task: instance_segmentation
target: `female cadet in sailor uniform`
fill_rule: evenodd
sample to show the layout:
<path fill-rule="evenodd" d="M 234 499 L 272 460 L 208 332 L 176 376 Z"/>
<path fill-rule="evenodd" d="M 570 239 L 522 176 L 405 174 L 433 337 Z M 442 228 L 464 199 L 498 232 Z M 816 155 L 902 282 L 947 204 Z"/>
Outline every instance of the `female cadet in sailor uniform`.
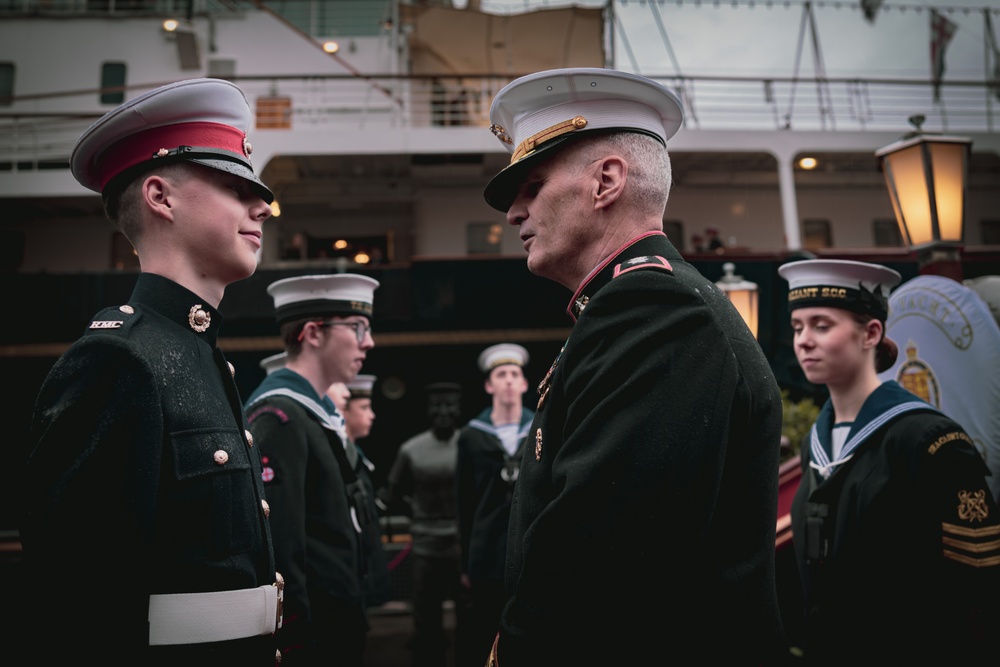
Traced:
<path fill-rule="evenodd" d="M 877 374 L 893 365 L 899 349 L 885 334 L 889 290 L 900 282 L 900 274 L 883 266 L 843 260 L 809 260 L 782 265 L 778 273 L 790 283 L 789 304 L 796 357 L 809 382 L 826 385 L 830 395 L 801 448 L 803 476 L 792 507 L 793 540 L 804 593 L 806 662 L 822 665 L 916 661 L 971 665 L 996 652 L 985 641 L 996 630 L 997 579 L 1000 574 L 1000 527 L 998 511 L 984 478 L 989 472 L 974 444 L 961 426 L 893 381 L 881 382 Z"/>

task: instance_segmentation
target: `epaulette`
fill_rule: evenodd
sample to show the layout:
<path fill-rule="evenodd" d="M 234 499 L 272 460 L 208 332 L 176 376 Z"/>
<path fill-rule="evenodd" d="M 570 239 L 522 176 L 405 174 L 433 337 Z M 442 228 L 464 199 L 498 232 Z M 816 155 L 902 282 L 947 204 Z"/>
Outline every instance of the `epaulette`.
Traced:
<path fill-rule="evenodd" d="M 661 256 L 655 255 L 653 256 L 641 256 L 632 258 L 624 262 L 618 264 L 614 267 L 612 277 L 615 278 L 621 275 L 632 271 L 644 269 L 655 269 L 665 271 L 672 274 L 672 267 L 668 260 Z"/>

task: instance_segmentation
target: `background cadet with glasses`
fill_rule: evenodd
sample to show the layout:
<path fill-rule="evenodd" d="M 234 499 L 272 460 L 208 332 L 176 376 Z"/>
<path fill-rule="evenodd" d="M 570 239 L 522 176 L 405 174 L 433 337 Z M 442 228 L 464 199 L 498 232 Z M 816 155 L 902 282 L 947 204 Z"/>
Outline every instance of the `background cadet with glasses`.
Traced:
<path fill-rule="evenodd" d="M 276 564 L 286 579 L 284 624 L 278 635 L 284 667 L 315 664 L 362 665 L 368 628 L 364 595 L 368 557 L 372 549 L 381 549 L 377 521 L 364 485 L 356 475 L 357 452 L 348 440 L 343 417 L 326 392 L 333 382 L 353 382 L 374 343 L 369 325 L 377 281 L 361 274 L 306 275 L 280 280 L 268 286 L 287 357 L 285 366 L 268 374 L 247 401 L 246 410 L 251 429 L 262 458 L 266 498 L 270 504 Z"/>

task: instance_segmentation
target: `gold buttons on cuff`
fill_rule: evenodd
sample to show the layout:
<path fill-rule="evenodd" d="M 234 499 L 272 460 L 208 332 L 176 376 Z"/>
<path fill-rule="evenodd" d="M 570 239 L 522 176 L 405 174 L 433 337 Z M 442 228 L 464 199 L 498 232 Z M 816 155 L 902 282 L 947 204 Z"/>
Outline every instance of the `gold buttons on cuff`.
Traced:
<path fill-rule="evenodd" d="M 219 465 L 223 465 L 228 462 L 229 456 L 227 452 L 223 450 L 217 450 L 213 456 L 214 462 Z"/>
<path fill-rule="evenodd" d="M 261 499 L 261 503 L 262 507 L 265 518 L 269 518 L 270 510 L 269 505 L 266 500 Z"/>
<path fill-rule="evenodd" d="M 245 436 L 248 444 L 251 448 L 253 445 L 253 439 L 254 441 L 252 434 L 249 430 L 245 430 Z"/>

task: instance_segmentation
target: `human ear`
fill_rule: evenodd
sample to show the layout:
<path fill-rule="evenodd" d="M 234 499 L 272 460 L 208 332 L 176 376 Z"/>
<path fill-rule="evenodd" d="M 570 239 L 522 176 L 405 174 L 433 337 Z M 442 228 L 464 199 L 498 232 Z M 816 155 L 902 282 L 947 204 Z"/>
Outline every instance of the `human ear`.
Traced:
<path fill-rule="evenodd" d="M 600 162 L 598 176 L 598 185 L 595 197 L 595 207 L 600 208 L 605 208 L 621 197 L 626 180 L 628 168 L 627 162 L 621 157 L 613 155 L 605 158 Z"/>
<path fill-rule="evenodd" d="M 169 220 L 173 220 L 173 213 L 171 206 L 170 183 L 161 176 L 155 174 L 146 177 L 142 182 L 140 192 L 143 204 L 157 216 Z"/>

